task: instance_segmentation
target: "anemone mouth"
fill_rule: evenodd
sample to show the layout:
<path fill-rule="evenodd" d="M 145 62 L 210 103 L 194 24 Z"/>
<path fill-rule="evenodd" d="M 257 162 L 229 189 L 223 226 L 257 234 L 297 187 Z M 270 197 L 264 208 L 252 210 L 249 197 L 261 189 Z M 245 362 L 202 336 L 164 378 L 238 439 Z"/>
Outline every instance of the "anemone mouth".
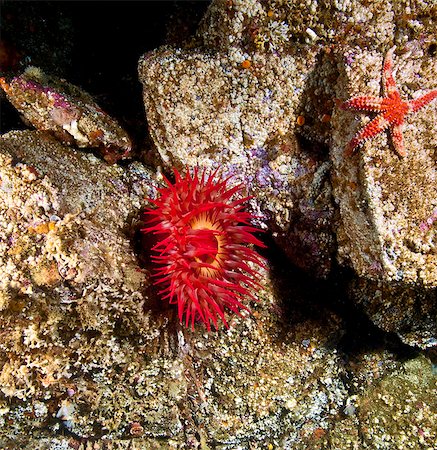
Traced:
<path fill-rule="evenodd" d="M 213 231 L 208 229 L 199 229 L 197 231 L 198 245 L 202 247 L 198 254 L 194 255 L 195 260 L 200 263 L 212 264 L 216 260 L 217 252 L 218 254 L 219 243 Z"/>
<path fill-rule="evenodd" d="M 193 258 L 196 263 L 196 267 L 199 274 L 206 277 L 213 277 L 221 268 L 223 260 L 223 248 L 225 243 L 224 230 L 217 219 L 204 213 L 194 217 L 190 223 L 190 229 L 191 233 L 190 244 L 191 253 Z"/>

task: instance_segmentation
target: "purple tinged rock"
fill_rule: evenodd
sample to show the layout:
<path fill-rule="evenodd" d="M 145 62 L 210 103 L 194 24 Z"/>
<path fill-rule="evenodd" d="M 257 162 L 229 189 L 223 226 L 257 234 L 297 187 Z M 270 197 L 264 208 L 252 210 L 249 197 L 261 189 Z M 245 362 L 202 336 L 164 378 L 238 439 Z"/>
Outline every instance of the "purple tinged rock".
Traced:
<path fill-rule="evenodd" d="M 132 148 L 132 142 L 125 130 L 111 117 L 98 106 L 90 95 L 78 87 L 71 84 L 62 79 L 46 75 L 39 68 L 29 67 L 23 74 L 7 82 L 4 78 L 0 78 L 0 84 L 10 101 L 24 117 L 26 121 L 39 130 L 50 131 L 63 143 L 82 148 L 96 148 L 107 163 L 114 163 L 120 159 L 128 157 Z"/>

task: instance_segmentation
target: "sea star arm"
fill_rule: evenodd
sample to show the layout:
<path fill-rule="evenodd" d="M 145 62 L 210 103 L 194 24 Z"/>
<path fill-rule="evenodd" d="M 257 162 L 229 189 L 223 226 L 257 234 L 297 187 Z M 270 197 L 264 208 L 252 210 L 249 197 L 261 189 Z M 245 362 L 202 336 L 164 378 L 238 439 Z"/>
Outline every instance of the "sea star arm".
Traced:
<path fill-rule="evenodd" d="M 419 110 L 425 106 L 436 98 L 437 98 L 437 89 L 435 89 L 419 97 L 408 102 L 410 108 L 410 112 L 415 112 Z"/>
<path fill-rule="evenodd" d="M 380 114 L 372 120 L 359 131 L 350 142 L 347 146 L 345 152 L 345 156 L 350 156 L 353 152 L 354 149 L 362 144 L 366 141 L 372 138 L 390 126 L 390 122 L 387 121 L 382 114 Z"/>
<path fill-rule="evenodd" d="M 398 155 L 402 157 L 406 156 L 406 153 L 403 140 L 403 124 L 396 124 L 391 127 L 391 132 L 392 142 L 395 150 L 398 154 Z"/>
<path fill-rule="evenodd" d="M 380 97 L 368 96 L 358 96 L 350 99 L 344 102 L 339 104 L 340 109 L 347 110 L 369 111 L 374 112 L 380 112 L 385 110 L 384 106 L 384 98 Z"/>
<path fill-rule="evenodd" d="M 384 97 L 389 97 L 396 96 L 400 98 L 400 96 L 393 74 L 393 56 L 396 46 L 393 46 L 387 53 L 384 59 L 382 74 L 382 81 L 383 93 Z"/>

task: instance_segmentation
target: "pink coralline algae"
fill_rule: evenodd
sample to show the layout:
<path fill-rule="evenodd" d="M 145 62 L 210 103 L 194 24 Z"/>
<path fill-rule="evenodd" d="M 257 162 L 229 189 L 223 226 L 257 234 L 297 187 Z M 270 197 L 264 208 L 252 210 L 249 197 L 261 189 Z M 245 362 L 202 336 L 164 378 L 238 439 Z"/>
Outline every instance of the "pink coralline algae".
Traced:
<path fill-rule="evenodd" d="M 424 221 L 420 223 L 419 227 L 421 231 L 426 232 L 430 229 L 437 220 L 437 208 L 435 208 L 433 212 L 430 217 L 429 217 Z"/>

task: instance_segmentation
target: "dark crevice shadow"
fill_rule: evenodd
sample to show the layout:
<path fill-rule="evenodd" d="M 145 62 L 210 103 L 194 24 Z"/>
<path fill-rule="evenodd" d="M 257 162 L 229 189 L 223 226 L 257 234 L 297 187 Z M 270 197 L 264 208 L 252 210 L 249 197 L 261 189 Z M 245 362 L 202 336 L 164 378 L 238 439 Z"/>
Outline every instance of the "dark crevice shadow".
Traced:
<path fill-rule="evenodd" d="M 399 360 L 409 359 L 417 355 L 419 351 L 403 343 L 396 334 L 386 332 L 376 326 L 359 306 L 347 294 L 348 286 L 354 276 L 351 270 L 342 269 L 338 265 L 334 264 L 328 279 L 319 279 L 293 265 L 282 250 L 278 248 L 271 238 L 267 238 L 268 248 L 262 252 L 270 260 L 271 276 L 274 281 L 275 294 L 279 300 L 283 326 L 286 328 L 308 320 L 324 321 L 326 317 L 333 313 L 341 319 L 341 332 L 333 336 L 328 345 L 342 353 L 345 359 L 353 358 L 364 352 L 380 349 L 384 349 L 394 353 Z"/>

